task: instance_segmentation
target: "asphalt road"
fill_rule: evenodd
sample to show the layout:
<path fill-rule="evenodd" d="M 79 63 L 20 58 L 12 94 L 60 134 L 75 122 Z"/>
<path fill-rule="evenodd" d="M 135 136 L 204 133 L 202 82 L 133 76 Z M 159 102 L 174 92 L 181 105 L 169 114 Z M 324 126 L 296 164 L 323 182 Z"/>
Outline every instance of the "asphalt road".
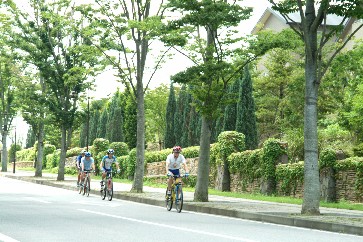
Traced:
<path fill-rule="evenodd" d="M 281 242 L 286 241 L 347 241 L 351 242 L 358 241 L 363 241 L 363 237 L 351 235 L 277 225 L 219 216 L 183 211 L 179 213 L 174 209 L 169 212 L 165 208 L 115 199 L 111 201 L 103 200 L 98 196 L 92 195 L 88 197 L 83 196 L 74 191 L 45 186 L 7 178 L 0 177 L 0 241 L 68 241 L 138 241 L 206 241 L 210 242 L 217 241 L 277 241 Z"/>

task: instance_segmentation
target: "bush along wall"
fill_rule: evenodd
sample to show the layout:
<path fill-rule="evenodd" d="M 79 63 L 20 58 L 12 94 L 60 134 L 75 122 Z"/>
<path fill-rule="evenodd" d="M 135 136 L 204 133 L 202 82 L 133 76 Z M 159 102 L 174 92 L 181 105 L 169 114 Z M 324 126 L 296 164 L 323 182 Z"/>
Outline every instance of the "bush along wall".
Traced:
<path fill-rule="evenodd" d="M 256 149 L 254 150 L 249 150 L 241 152 L 233 153 L 228 157 L 229 163 L 229 167 L 231 175 L 231 191 L 240 192 L 260 192 L 260 188 L 262 175 L 260 167 L 261 167 L 262 155 L 262 149 Z"/>
<path fill-rule="evenodd" d="M 262 178 L 261 193 L 269 195 L 273 194 L 276 190 L 276 167 L 280 160 L 280 157 L 287 154 L 287 148 L 285 144 L 275 139 L 270 138 L 265 141 L 263 145 L 263 148 L 261 164 L 261 170 Z"/>
<path fill-rule="evenodd" d="M 230 176 L 229 163 L 228 156 L 235 152 L 240 152 L 245 150 L 245 135 L 241 133 L 234 131 L 225 131 L 220 133 L 217 139 L 218 141 L 215 147 L 215 151 L 213 151 L 216 156 L 215 160 L 216 170 L 216 176 L 215 189 L 222 191 L 230 191 L 231 178 Z"/>

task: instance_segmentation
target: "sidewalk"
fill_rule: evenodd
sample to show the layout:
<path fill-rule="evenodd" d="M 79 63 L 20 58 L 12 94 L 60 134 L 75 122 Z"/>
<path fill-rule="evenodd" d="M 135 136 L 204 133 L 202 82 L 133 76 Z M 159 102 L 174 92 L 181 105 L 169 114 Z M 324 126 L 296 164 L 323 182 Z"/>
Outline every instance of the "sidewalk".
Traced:
<path fill-rule="evenodd" d="M 363 236 L 363 211 L 356 211 L 340 209 L 320 208 L 321 216 L 304 216 L 300 214 L 301 210 L 301 205 L 286 204 L 260 201 L 209 195 L 209 202 L 193 202 L 194 193 L 190 192 L 184 192 L 184 203 L 183 210 L 226 216 L 284 225 L 301 227 L 328 231 L 342 233 L 359 235 Z M 144 186 L 144 193 L 130 193 L 131 188 L 131 184 L 127 184 L 114 182 L 114 198 L 149 204 L 159 206 L 165 206 L 164 196 L 165 194 L 165 189 L 148 187 Z M 65 176 L 65 181 L 56 181 L 57 174 L 53 174 L 43 173 L 43 177 L 34 177 L 34 172 L 20 171 L 16 171 L 16 173 L 4 172 L 0 173 L 0 176 L 22 180 L 71 190 L 77 190 L 75 177 Z M 99 181 L 95 180 L 91 182 L 91 193 L 99 196 Z"/>

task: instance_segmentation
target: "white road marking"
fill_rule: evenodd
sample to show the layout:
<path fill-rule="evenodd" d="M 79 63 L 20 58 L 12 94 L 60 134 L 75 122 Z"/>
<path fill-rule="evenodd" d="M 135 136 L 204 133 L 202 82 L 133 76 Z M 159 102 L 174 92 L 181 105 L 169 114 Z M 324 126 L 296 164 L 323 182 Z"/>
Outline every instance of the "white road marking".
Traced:
<path fill-rule="evenodd" d="M 52 203 L 50 202 L 45 200 L 39 199 L 32 197 L 25 197 L 25 199 L 34 201 L 42 203 L 46 203 L 47 204 Z"/>
<path fill-rule="evenodd" d="M 106 207 L 117 207 L 121 206 L 121 205 L 114 202 L 109 202 L 108 200 L 101 202 L 97 202 L 82 200 L 78 201 L 71 202 L 73 203 L 76 204 L 91 205 Z"/>
<path fill-rule="evenodd" d="M 7 242 L 20 242 L 12 238 L 1 233 L 0 234 L 0 241 Z"/>
<path fill-rule="evenodd" d="M 134 222 L 163 227 L 175 230 L 179 230 L 189 232 L 200 234 L 228 239 L 239 241 L 248 242 L 256 242 L 255 240 L 251 240 L 238 237 L 236 237 L 225 235 L 197 230 L 196 230 L 185 228 L 158 223 L 152 222 L 126 217 L 108 214 L 89 210 L 83 209 L 78 209 L 79 211 L 83 211 L 83 212 L 95 214 L 110 217 L 126 220 Z"/>

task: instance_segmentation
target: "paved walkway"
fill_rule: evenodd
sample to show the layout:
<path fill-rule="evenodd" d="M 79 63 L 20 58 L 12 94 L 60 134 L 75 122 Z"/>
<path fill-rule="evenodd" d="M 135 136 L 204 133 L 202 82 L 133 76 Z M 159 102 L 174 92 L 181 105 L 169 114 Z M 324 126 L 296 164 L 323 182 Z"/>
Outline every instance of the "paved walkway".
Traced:
<path fill-rule="evenodd" d="M 363 211 L 356 211 L 340 209 L 320 208 L 321 216 L 304 216 L 300 214 L 301 210 L 301 205 L 287 204 L 260 201 L 211 195 L 209 195 L 209 202 L 193 202 L 193 192 L 184 192 L 184 203 L 183 210 L 214 214 L 271 223 L 308 228 L 359 235 L 363 236 Z M 114 182 L 114 198 L 127 200 L 159 206 L 165 206 L 164 195 L 166 189 L 143 186 L 144 193 L 131 193 L 131 184 Z M 77 190 L 76 183 L 76 178 L 71 176 L 65 176 L 65 181 L 56 181 L 57 174 L 53 174 L 43 173 L 43 177 L 34 177 L 34 172 L 20 171 L 16 171 L 16 174 L 9 172 L 0 172 L 0 176 L 23 180 L 40 184 L 58 187 L 71 190 Z M 99 181 L 95 180 L 91 182 L 91 193 L 99 195 Z"/>

